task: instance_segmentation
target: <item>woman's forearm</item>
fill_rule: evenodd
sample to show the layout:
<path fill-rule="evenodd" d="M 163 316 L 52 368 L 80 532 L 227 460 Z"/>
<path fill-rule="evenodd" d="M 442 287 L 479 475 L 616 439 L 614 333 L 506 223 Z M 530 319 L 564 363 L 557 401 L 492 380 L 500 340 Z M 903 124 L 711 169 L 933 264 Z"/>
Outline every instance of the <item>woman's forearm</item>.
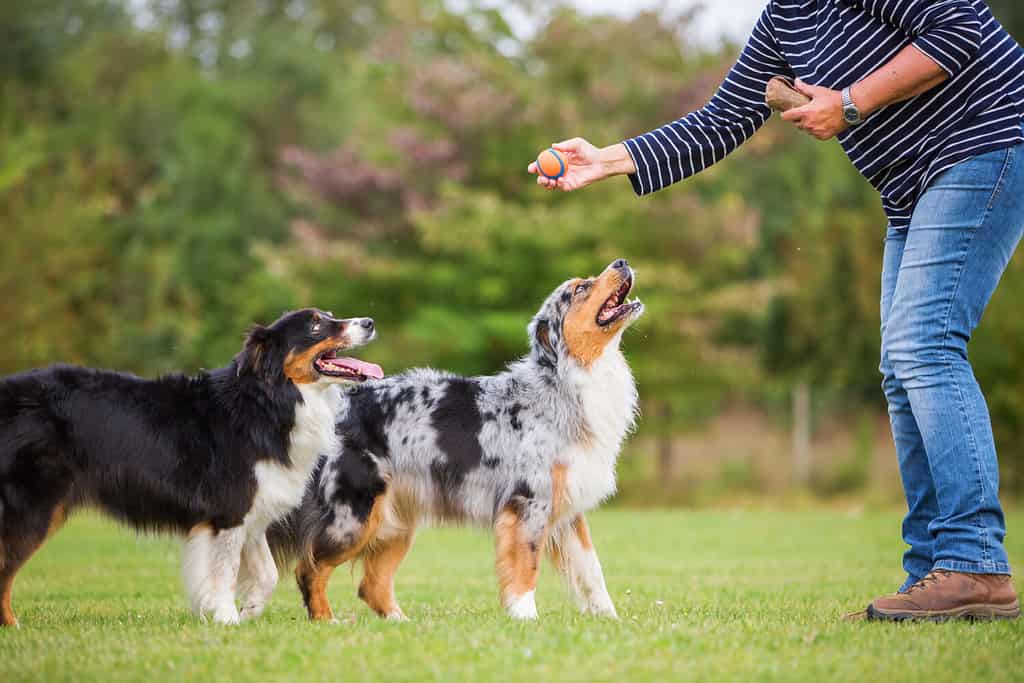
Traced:
<path fill-rule="evenodd" d="M 623 143 L 618 143 L 599 150 L 600 161 L 603 168 L 605 177 L 634 174 L 637 170 L 634 161 Z"/>
<path fill-rule="evenodd" d="M 891 60 L 851 88 L 851 97 L 864 117 L 886 106 L 907 100 L 930 90 L 948 79 L 948 75 L 943 68 L 913 45 L 908 45 Z"/>

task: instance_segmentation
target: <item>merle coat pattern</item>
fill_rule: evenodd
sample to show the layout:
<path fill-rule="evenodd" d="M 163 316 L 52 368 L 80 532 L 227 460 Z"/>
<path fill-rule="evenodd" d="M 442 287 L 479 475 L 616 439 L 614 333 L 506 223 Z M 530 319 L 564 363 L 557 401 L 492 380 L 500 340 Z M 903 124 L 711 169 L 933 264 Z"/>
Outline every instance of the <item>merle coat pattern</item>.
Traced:
<path fill-rule="evenodd" d="M 546 546 L 585 612 L 615 616 L 583 514 L 615 492 L 615 463 L 622 442 L 634 423 L 638 393 L 618 343 L 628 324 L 642 313 L 641 303 L 624 301 L 634 280 L 632 270 L 620 259 L 598 278 L 567 280 L 549 296 L 529 326 L 530 353 L 496 376 L 463 377 L 431 369 L 420 369 L 346 389 L 336 422 L 343 448 L 322 462 L 300 510 L 271 530 L 271 547 L 280 554 L 301 556 L 295 575 L 311 618 L 333 618 L 325 591 L 331 570 L 348 560 L 363 559 L 365 573 L 358 593 L 378 614 L 395 619 L 404 616 L 393 595 L 393 577 L 420 523 L 469 523 L 494 528 L 497 538 L 497 561 L 502 602 L 512 617 L 535 618 L 534 592 L 539 554 Z"/>

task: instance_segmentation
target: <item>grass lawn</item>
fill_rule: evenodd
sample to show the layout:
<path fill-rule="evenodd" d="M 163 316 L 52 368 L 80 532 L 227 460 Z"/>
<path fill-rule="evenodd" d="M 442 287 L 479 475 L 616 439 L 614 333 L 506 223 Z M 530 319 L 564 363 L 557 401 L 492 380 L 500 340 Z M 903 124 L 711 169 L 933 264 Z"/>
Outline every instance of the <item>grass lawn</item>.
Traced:
<path fill-rule="evenodd" d="M 505 619 L 497 604 L 489 536 L 468 530 L 425 530 L 398 575 L 398 596 L 411 622 L 398 624 L 381 622 L 355 598 L 356 579 L 339 569 L 331 586 L 332 603 L 345 624 L 308 624 L 290 576 L 285 577 L 267 613 L 257 622 L 228 629 L 196 622 L 185 608 L 178 571 L 179 545 L 173 539 L 140 537 L 87 514 L 74 519 L 30 562 L 19 578 L 14 602 L 23 628 L 0 632 L 0 681 L 147 681 L 190 680 L 355 681 L 490 680 L 513 681 L 765 680 L 980 681 L 1024 680 L 1024 622 L 898 625 L 841 622 L 839 616 L 900 583 L 899 515 L 894 512 L 854 516 L 835 511 L 769 512 L 608 510 L 591 516 L 591 526 L 622 621 L 612 622 L 578 616 L 549 565 L 543 568 L 538 596 L 540 623 L 521 624 Z M 1012 535 L 1011 560 L 1024 564 L 1024 535 Z M 1024 514 L 1011 515 L 1010 530 L 1024 529 Z"/>

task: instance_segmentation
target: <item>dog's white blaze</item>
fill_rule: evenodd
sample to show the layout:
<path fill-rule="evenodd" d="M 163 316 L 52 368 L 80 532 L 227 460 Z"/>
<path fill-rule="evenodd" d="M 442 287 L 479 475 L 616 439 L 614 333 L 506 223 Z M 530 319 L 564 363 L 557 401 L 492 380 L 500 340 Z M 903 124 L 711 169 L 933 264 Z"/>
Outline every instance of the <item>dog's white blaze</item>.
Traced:
<path fill-rule="evenodd" d="M 520 595 L 510 597 L 506 610 L 509 616 L 516 619 L 529 620 L 538 619 L 538 614 L 535 599 L 535 590 L 530 590 Z"/>
<path fill-rule="evenodd" d="M 637 405 L 637 391 L 632 375 L 616 338 L 607 345 L 602 355 L 587 368 L 573 368 L 569 379 L 576 385 L 591 439 L 588 444 L 573 447 L 560 460 L 569 465 L 567 483 L 570 508 L 566 513 L 572 515 L 592 509 L 616 492 L 616 463 L 623 441 L 633 426 Z"/>
<path fill-rule="evenodd" d="M 260 462 L 254 466 L 257 483 L 257 490 L 253 506 L 246 518 L 246 526 L 253 529 L 262 524 L 264 528 L 285 515 L 300 504 L 307 484 L 320 456 L 335 452 L 338 445 L 334 427 L 336 411 L 340 402 L 340 396 L 336 385 L 326 382 L 298 385 L 303 401 L 295 406 L 295 421 L 290 436 L 289 457 L 291 461 L 289 467 L 275 462 Z"/>

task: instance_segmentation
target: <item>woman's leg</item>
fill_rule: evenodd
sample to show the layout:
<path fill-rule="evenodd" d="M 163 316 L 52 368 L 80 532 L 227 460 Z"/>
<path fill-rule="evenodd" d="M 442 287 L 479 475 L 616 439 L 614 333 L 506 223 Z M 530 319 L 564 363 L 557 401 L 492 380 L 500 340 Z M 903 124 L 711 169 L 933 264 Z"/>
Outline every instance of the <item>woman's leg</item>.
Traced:
<path fill-rule="evenodd" d="M 1017 147 L 979 156 L 947 171 L 924 193 L 909 228 L 882 344 L 896 380 L 905 392 L 922 439 L 934 485 L 938 513 L 927 526 L 933 541 L 933 568 L 976 574 L 1010 574 L 1004 543 L 1005 522 L 998 496 L 998 466 L 988 409 L 967 357 L 967 344 L 1024 231 L 1024 150 Z"/>
<path fill-rule="evenodd" d="M 897 378 L 885 346 L 882 345 L 880 370 L 883 376 L 882 385 L 887 401 L 891 427 L 908 508 L 902 527 L 903 538 L 910 548 L 904 553 L 903 564 L 907 577 L 898 592 L 904 592 L 932 569 L 934 541 L 928 527 L 930 522 L 939 516 L 934 484 L 924 444 L 910 405 L 907 393 Z M 887 235 L 883 260 L 881 306 L 881 338 L 885 339 L 907 238 L 908 231 L 890 228 Z"/>

